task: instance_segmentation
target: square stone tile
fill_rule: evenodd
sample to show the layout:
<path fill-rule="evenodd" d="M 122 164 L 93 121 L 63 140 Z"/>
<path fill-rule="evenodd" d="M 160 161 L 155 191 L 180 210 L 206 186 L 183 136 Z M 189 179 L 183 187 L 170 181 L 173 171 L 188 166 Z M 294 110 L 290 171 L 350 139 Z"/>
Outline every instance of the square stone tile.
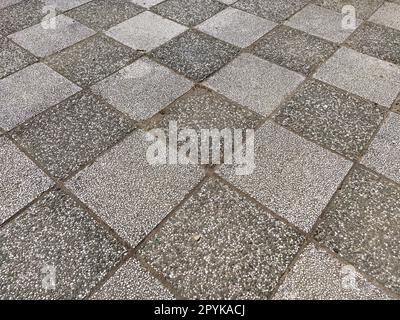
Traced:
<path fill-rule="evenodd" d="M 0 36 L 0 79 L 27 66 L 33 63 L 39 61 L 34 56 L 27 51 L 21 48 L 8 39 Z"/>
<path fill-rule="evenodd" d="M 82 5 L 91 1 L 93 0 L 41 0 L 43 1 L 45 6 L 50 6 L 54 7 L 57 11 L 66 11 L 71 9 Z"/>
<path fill-rule="evenodd" d="M 237 8 L 273 21 L 280 22 L 288 18 L 302 8 L 312 0 L 267 0 L 269 1 L 261 0 L 238 0 L 233 6 Z"/>
<path fill-rule="evenodd" d="M 313 245 L 309 245 L 301 255 L 293 268 L 289 273 L 277 292 L 274 297 L 275 300 L 359 300 L 384 300 L 391 298 L 381 290 L 369 282 L 361 275 L 357 272 L 353 266 L 345 264 L 334 258 L 322 249 L 318 249 Z"/>
<path fill-rule="evenodd" d="M 16 213 L 40 194 L 51 186 L 52 182 L 45 174 L 12 143 L 4 137 L 0 137 L 0 191 L 0 224 Z"/>
<path fill-rule="evenodd" d="M 351 167 L 352 163 L 302 138 L 271 122 L 267 122 L 255 132 L 255 168 L 252 174 L 239 176 L 235 174 L 235 166 L 224 166 L 220 169 L 222 175 L 237 187 L 252 196 L 261 203 L 304 230 L 309 231 L 329 201 Z"/>
<path fill-rule="evenodd" d="M 357 51 L 392 63 L 400 65 L 400 31 L 395 30 L 390 28 L 369 22 L 365 22 L 362 26 L 360 26 L 346 42 L 347 45 Z"/>
<path fill-rule="evenodd" d="M 304 80 L 303 76 L 292 71 L 286 69 L 254 56 L 250 54 L 244 53 L 206 81 L 205 85 L 239 103 L 262 115 L 267 115 L 273 111 L 287 95 L 294 91 L 299 84 Z"/>
<path fill-rule="evenodd" d="M 177 205 L 181 202 L 186 194 L 201 180 L 203 173 L 199 167 L 173 164 L 149 164 L 146 155 L 148 148 L 155 142 L 149 142 L 149 136 L 140 131 L 136 131 L 128 138 L 98 159 L 93 165 L 83 170 L 67 184 L 72 190 L 118 233 L 134 247 Z"/>
<path fill-rule="evenodd" d="M 132 258 L 121 267 L 95 294 L 91 299 L 94 300 L 172 300 L 173 296 L 167 289 L 146 270 L 142 267 L 136 259 Z"/>
<path fill-rule="evenodd" d="M 398 4 L 393 3 L 389 2 L 386 2 L 370 17 L 369 21 L 389 27 L 400 31 L 400 5 Z"/>
<path fill-rule="evenodd" d="M 8 36 L 15 42 L 39 57 L 43 57 L 61 50 L 74 44 L 94 34 L 94 31 L 68 17 L 63 15 L 60 15 L 54 18 L 54 22 L 56 27 L 55 29 L 44 29 L 41 23 L 18 32 Z"/>
<path fill-rule="evenodd" d="M 282 25 L 269 33 L 255 44 L 251 49 L 251 53 L 265 59 L 297 72 L 307 75 L 315 71 L 316 68 L 335 52 L 337 46 L 330 42 L 313 36 L 301 31 Z"/>
<path fill-rule="evenodd" d="M 111 1 L 107 0 L 94 0 L 83 5 L 68 12 L 67 15 L 87 26 L 97 31 L 106 30 L 144 11 L 145 9 L 135 4 L 130 0 L 115 0 Z"/>
<path fill-rule="evenodd" d="M 147 58 L 142 58 L 110 77 L 100 82 L 92 88 L 93 91 L 100 94 L 104 97 L 114 106 L 131 117 L 136 120 L 143 120 L 152 116 L 189 90 L 192 86 L 192 82 L 165 67 Z"/>
<path fill-rule="evenodd" d="M 315 76 L 318 79 L 377 103 L 383 106 L 390 107 L 400 91 L 400 67 L 395 65 L 355 51 L 347 48 L 341 48 L 318 70 Z"/>
<path fill-rule="evenodd" d="M 341 43 L 349 37 L 354 30 L 352 29 L 346 29 L 342 27 L 343 14 L 311 4 L 310 4 L 289 19 L 285 24 L 293 28 L 301 30 L 315 36 L 337 43 Z M 356 27 L 363 21 L 359 19 L 356 22 Z"/>
<path fill-rule="evenodd" d="M 53 190 L 46 194 L 25 210 L 14 220 L 2 228 L 0 232 L 0 253 L 4 258 L 0 267 L 0 299 L 83 299 L 106 275 L 122 258 L 125 248 L 120 244 L 67 194 L 59 190 Z M 55 285 L 52 289 L 50 280 L 54 274 L 55 280 Z"/>
<path fill-rule="evenodd" d="M 234 58 L 239 52 L 239 48 L 218 40 L 200 32 L 190 30 L 175 38 L 153 51 L 151 56 L 159 61 L 180 73 L 195 81 L 201 81 L 222 67 Z"/>
<path fill-rule="evenodd" d="M 276 24 L 262 18 L 246 13 L 246 12 L 229 7 L 204 22 L 197 27 L 197 29 L 229 43 L 243 48 L 248 46 L 273 28 L 274 28 Z"/>
<path fill-rule="evenodd" d="M 21 0 L 2 0 L 0 4 L 0 9 L 2 9 L 6 7 L 17 3 L 23 1 Z"/>
<path fill-rule="evenodd" d="M 167 0 L 154 7 L 151 9 L 153 12 L 182 24 L 189 26 L 194 26 L 200 23 L 214 15 L 225 8 L 226 8 L 226 5 L 220 2 L 213 0 Z"/>
<path fill-rule="evenodd" d="M 79 91 L 79 87 L 75 85 L 42 63 L 36 63 L 1 80 L 0 81 L 0 104 L 1 108 L 0 117 L 0 126 L 5 129 L 10 130 L 16 125 L 41 112 Z"/>
<path fill-rule="evenodd" d="M 94 36 L 46 59 L 46 63 L 52 68 L 80 86 L 89 86 L 101 80 L 136 60 L 141 55 L 134 50 L 121 44 L 113 39 L 101 34 L 98 34 Z"/>
<path fill-rule="evenodd" d="M 13 5 L 8 6 L 0 11 L 0 34 L 7 35 L 11 34 L 26 28 L 32 26 L 41 22 L 44 17 L 49 13 L 43 10 L 44 3 L 40 0 L 27 0 L 25 1 L 21 1 Z"/>
<path fill-rule="evenodd" d="M 318 81 L 312 80 L 306 83 L 294 94 L 290 100 L 284 103 L 275 117 L 276 122 L 293 131 L 319 144 L 354 160 L 359 159 L 370 140 L 384 118 L 385 108 L 379 106 L 371 102 L 366 101 L 344 91 L 340 90 Z"/>
<path fill-rule="evenodd" d="M 158 272 L 185 298 L 194 299 L 267 299 L 276 285 L 279 278 L 294 257 L 304 239 L 296 230 L 278 220 L 249 200 L 215 179 L 209 179 L 202 185 L 201 189 L 191 196 L 175 214 L 168 219 L 139 249 L 139 255 L 143 258 Z"/>
<path fill-rule="evenodd" d="M 355 8 L 356 18 L 365 20 L 366 19 L 373 14 L 376 9 L 385 1 L 383 0 L 315 0 L 314 3 L 322 7 L 341 13 L 343 12 L 343 6 L 352 6 Z"/>
<path fill-rule="evenodd" d="M 162 2 L 166 0 L 132 0 L 130 1 L 142 7 L 149 8 Z"/>
<path fill-rule="evenodd" d="M 400 238 L 400 188 L 396 185 L 383 179 L 375 174 L 358 167 L 347 180 L 325 214 L 314 235 L 315 239 L 337 253 L 347 261 L 398 294 L 400 290 L 400 270 L 398 266 L 398 258 L 400 254 L 400 248 L 399 244 Z"/>
<path fill-rule="evenodd" d="M 155 14 L 148 11 L 142 13 L 113 27 L 106 32 L 107 35 L 128 46 L 134 48 L 132 49 L 149 51 L 163 44 L 188 29 L 187 28 L 172 21 Z"/>
<path fill-rule="evenodd" d="M 400 161 L 399 163 L 400 155 L 400 115 L 394 113 L 390 113 L 386 121 L 376 136 L 369 148 L 368 152 L 362 161 L 363 164 L 388 177 L 400 183 Z"/>
<path fill-rule="evenodd" d="M 108 105 L 91 94 L 84 92 L 71 97 L 59 104 L 13 130 L 12 137 L 29 152 L 33 158 L 40 162 L 52 176 L 58 179 L 62 179 L 75 172 L 95 158 L 102 152 L 115 144 L 129 133 L 133 128 L 129 119 L 123 116 Z"/>

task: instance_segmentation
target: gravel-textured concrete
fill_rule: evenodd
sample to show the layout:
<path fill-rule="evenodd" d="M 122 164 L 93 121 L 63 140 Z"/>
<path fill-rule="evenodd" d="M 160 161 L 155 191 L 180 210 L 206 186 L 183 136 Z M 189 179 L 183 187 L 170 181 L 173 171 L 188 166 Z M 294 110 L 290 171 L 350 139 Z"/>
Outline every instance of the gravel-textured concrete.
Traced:
<path fill-rule="evenodd" d="M 0 4 L 0 9 L 6 8 L 6 7 L 17 3 L 23 1 L 21 0 L 2 0 L 2 2 Z"/>
<path fill-rule="evenodd" d="M 389 2 L 386 2 L 370 17 L 369 21 L 389 27 L 400 31 L 400 5 L 398 4 L 393 3 Z"/>
<path fill-rule="evenodd" d="M 139 250 L 139 254 L 159 272 L 165 276 L 167 281 L 184 297 L 195 299 L 254 299 L 267 298 L 290 261 L 298 250 L 303 238 L 298 232 L 270 216 L 268 212 L 259 208 L 253 203 L 217 180 L 211 179 L 206 182 L 197 193 L 192 196 Z"/>
<path fill-rule="evenodd" d="M 355 9 L 356 18 L 365 20 L 374 13 L 374 11 L 386 0 L 314 0 L 314 3 L 325 8 L 333 10 L 342 13 L 345 6 L 353 6 Z"/>
<path fill-rule="evenodd" d="M 49 7 L 53 7 L 58 11 L 66 11 L 71 9 L 82 5 L 91 1 L 93 0 L 42 0 L 45 6 Z"/>

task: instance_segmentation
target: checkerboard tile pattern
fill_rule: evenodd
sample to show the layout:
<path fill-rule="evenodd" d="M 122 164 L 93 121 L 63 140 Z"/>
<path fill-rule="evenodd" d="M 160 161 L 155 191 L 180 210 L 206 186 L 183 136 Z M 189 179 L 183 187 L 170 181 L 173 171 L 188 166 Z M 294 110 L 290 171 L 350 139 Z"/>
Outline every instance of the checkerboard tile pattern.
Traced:
<path fill-rule="evenodd" d="M 399 249 L 400 237 L 399 207 L 400 199 L 400 1 L 368 0 L 0 0 L 0 275 L 0 299 L 171 299 L 194 298 L 231 299 L 400 299 Z M 202 144 L 201 131 L 230 129 L 255 130 L 253 171 L 238 175 L 238 164 L 226 162 L 224 153 L 217 163 L 177 164 L 170 153 L 175 139 L 170 133 L 171 124 L 177 124 L 177 135 L 190 128 L 196 141 Z M 349 29 L 348 16 L 355 8 L 355 24 Z M 55 277 L 56 282 L 43 278 L 43 272 Z M 180 148 L 188 141 L 177 139 L 176 146 Z M 251 149 L 251 136 L 242 141 Z M 168 163 L 149 161 L 155 156 Z M 225 136 L 220 149 L 230 141 Z"/>

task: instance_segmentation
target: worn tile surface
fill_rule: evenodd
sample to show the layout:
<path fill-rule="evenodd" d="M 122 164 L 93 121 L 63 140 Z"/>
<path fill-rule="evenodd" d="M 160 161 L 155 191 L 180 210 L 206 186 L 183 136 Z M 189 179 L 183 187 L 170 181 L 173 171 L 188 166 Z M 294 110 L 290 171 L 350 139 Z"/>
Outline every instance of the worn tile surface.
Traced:
<path fill-rule="evenodd" d="M 54 7 L 57 11 L 61 11 L 61 12 L 69 10 L 76 7 L 80 6 L 89 2 L 93 0 L 42 0 L 47 7 Z"/>
<path fill-rule="evenodd" d="M 369 21 L 371 21 L 378 24 L 384 25 L 391 28 L 396 29 L 400 31 L 400 5 L 390 2 L 386 2 L 370 17 Z"/>
<path fill-rule="evenodd" d="M 398 293 L 400 292 L 400 272 L 398 264 L 400 233 L 399 229 L 400 223 L 399 207 L 400 201 L 400 190 L 399 186 L 385 180 L 373 173 L 357 168 L 351 175 L 338 194 L 316 230 L 314 235 L 315 239 L 337 253 L 347 261 L 368 274 L 387 287 Z"/>
<path fill-rule="evenodd" d="M 206 81 L 205 85 L 239 103 L 246 106 L 262 115 L 267 115 L 273 111 L 287 95 L 294 91 L 299 84 L 304 80 L 304 77 L 294 72 L 261 59 L 250 54 L 245 53 L 240 56 Z"/>
<path fill-rule="evenodd" d="M 244 197 L 216 180 L 209 180 L 139 249 L 139 253 L 155 270 L 164 275 L 167 281 L 184 297 L 194 299 L 260 299 L 268 297 L 281 274 L 298 250 L 303 238 L 297 231 L 272 217 L 266 211 L 261 209 Z"/>
<path fill-rule="evenodd" d="M 66 178 L 70 174 L 75 172 L 82 166 L 94 159 L 102 152 L 115 144 L 133 129 L 129 119 L 123 116 L 105 103 L 88 92 L 77 94 L 13 130 L 11 135 L 21 145 L 38 161 L 44 166 L 53 177 L 60 179 Z"/>
<path fill-rule="evenodd" d="M 48 58 L 46 62 L 49 66 L 75 83 L 81 86 L 89 86 L 101 80 L 122 68 L 135 60 L 141 55 L 133 49 L 129 48 L 110 38 L 104 35 L 98 34 L 92 37 Z"/>
<path fill-rule="evenodd" d="M 14 4 L 18 4 L 16 3 L 23 1 L 21 0 L 3 0 L 0 4 L 0 9 L 6 8 L 6 7 Z"/>
<path fill-rule="evenodd" d="M 178 75 L 167 68 L 147 58 L 142 58 L 122 70 L 116 74 L 95 85 L 92 89 L 103 96 L 114 106 L 131 117 L 136 120 L 143 120 L 152 116 L 172 102 L 191 88 L 192 82 L 179 75 Z"/>
<path fill-rule="evenodd" d="M 275 121 L 282 125 L 299 134 L 326 147 L 352 159 L 359 158 L 374 134 L 384 117 L 385 109 L 371 102 L 365 101 L 344 91 L 339 90 L 324 83 L 313 80 L 308 82 L 295 93 L 290 100 L 283 104 L 275 117 Z"/>
<path fill-rule="evenodd" d="M 112 236 L 88 215 L 70 196 L 59 190 L 55 190 L 46 194 L 35 203 L 22 212 L 18 217 L 0 230 L 0 252 L 3 258 L 3 262 L 0 266 L 0 298 L 5 299 L 81 299 L 85 297 L 121 258 L 125 250 Z M 54 288 L 50 281 L 54 274 L 55 279 Z"/>
<path fill-rule="evenodd" d="M 239 48 L 213 38 L 203 33 L 192 31 L 188 31 L 178 37 L 173 39 L 152 52 L 153 57 L 162 63 L 195 81 L 200 81 L 216 71 L 233 59 L 239 52 Z"/>
<path fill-rule="evenodd" d="M 400 66 L 395 65 L 357 52 L 347 48 L 341 48 L 319 69 L 315 75 L 316 78 L 358 95 L 362 97 L 387 107 L 391 106 L 400 91 Z"/>
<path fill-rule="evenodd" d="M 255 44 L 251 50 L 251 53 L 265 59 L 297 72 L 307 75 L 313 72 L 337 50 L 337 46 L 330 42 L 313 36 L 304 32 L 285 26 L 280 26 L 269 33 Z"/>
<path fill-rule="evenodd" d="M 365 20 L 366 19 L 373 14 L 375 10 L 379 8 L 379 7 L 385 0 L 314 0 L 314 3 L 322 7 L 336 11 L 340 13 L 346 12 L 347 15 L 348 11 L 343 7 L 348 6 L 353 6 L 355 10 L 356 18 Z"/>

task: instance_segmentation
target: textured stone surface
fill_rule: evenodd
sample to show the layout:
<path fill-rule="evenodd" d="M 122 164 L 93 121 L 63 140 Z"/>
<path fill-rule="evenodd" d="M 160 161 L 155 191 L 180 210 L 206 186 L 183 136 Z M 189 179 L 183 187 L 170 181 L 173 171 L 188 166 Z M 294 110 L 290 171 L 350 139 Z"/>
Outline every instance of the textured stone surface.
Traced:
<path fill-rule="evenodd" d="M 229 43 L 230 43 L 239 47 L 247 47 L 270 30 L 275 27 L 275 23 L 247 13 L 243 11 L 230 7 L 215 15 L 198 26 L 197 29 Z"/>
<path fill-rule="evenodd" d="M 306 33 L 286 26 L 280 26 L 269 33 L 255 44 L 251 51 L 251 53 L 287 68 L 300 73 L 307 75 L 313 72 L 336 51 L 337 46 L 329 42 Z"/>
<path fill-rule="evenodd" d="M 51 180 L 45 176 L 43 172 L 14 145 L 6 138 L 0 136 L 0 191 L 0 224 L 17 212 L 30 202 L 37 196 L 51 186 Z"/>
<path fill-rule="evenodd" d="M 378 24 L 384 25 L 391 28 L 396 29 L 400 31 L 400 5 L 394 3 L 388 2 L 386 2 L 370 17 L 369 21 L 371 21 Z"/>
<path fill-rule="evenodd" d="M 174 22 L 152 13 L 148 11 L 146 11 L 112 28 L 106 32 L 107 35 L 128 46 L 134 49 L 149 51 L 157 47 L 183 32 L 187 29 L 187 28 Z"/>
<path fill-rule="evenodd" d="M 380 124 L 384 117 L 385 109 L 371 102 L 365 101 L 344 91 L 342 91 L 318 81 L 311 80 L 295 93 L 290 100 L 284 103 L 275 117 L 275 121 L 295 132 L 311 140 L 352 159 L 358 159 Z"/>
<path fill-rule="evenodd" d="M 136 259 L 132 258 L 128 262 L 121 267 L 92 298 L 94 300 L 173 300 L 173 295 L 167 290 L 151 275 L 142 267 Z"/>
<path fill-rule="evenodd" d="M 315 0 L 314 3 L 325 8 L 333 10 L 342 13 L 343 11 L 343 7 L 349 5 L 355 7 L 356 19 L 367 19 L 385 0 Z"/>
<path fill-rule="evenodd" d="M 121 258 L 125 249 L 82 209 L 72 198 L 61 191 L 54 190 L 41 197 L 37 202 L 26 209 L 14 220 L 0 230 L 0 253 L 3 259 L 0 269 L 0 299 L 83 299 Z M 55 285 L 54 289 L 45 290 L 53 274 L 55 278 Z"/>
<path fill-rule="evenodd" d="M 267 115 L 273 111 L 282 101 L 286 95 L 290 94 L 303 81 L 304 77 L 296 73 L 249 54 L 244 53 L 206 81 L 205 85 L 239 103 L 262 115 Z"/>
<path fill-rule="evenodd" d="M 43 57 L 61 50 L 74 44 L 94 34 L 95 32 L 70 18 L 63 15 L 58 15 L 54 20 L 55 28 L 43 28 L 42 24 L 38 24 L 29 28 L 23 30 L 9 36 L 13 41 L 39 57 Z"/>
<path fill-rule="evenodd" d="M 125 140 L 102 157 L 90 167 L 82 171 L 69 182 L 68 186 L 118 233 L 133 246 L 137 245 L 184 197 L 200 180 L 203 174 L 199 167 L 191 166 L 186 166 L 166 164 L 162 165 L 153 165 L 148 162 L 146 156 L 147 148 L 151 145 L 142 131 L 138 131 Z"/>
<path fill-rule="evenodd" d="M 213 38 L 205 34 L 194 31 L 188 31 L 178 37 L 173 39 L 152 52 L 152 56 L 162 63 L 195 81 L 200 81 L 216 71 L 229 62 L 238 54 L 239 50 L 238 48 Z"/>
<path fill-rule="evenodd" d="M 256 131 L 255 146 L 255 169 L 250 175 L 236 175 L 234 166 L 222 166 L 221 171 L 222 176 L 239 188 L 249 194 L 275 212 L 304 230 L 309 231 L 318 217 L 321 213 L 345 176 L 350 168 L 352 163 L 343 159 L 336 155 L 309 142 L 273 123 L 268 122 Z"/>
<path fill-rule="evenodd" d="M 348 179 L 325 214 L 314 235 L 315 239 L 337 253 L 346 260 L 387 287 L 398 293 L 400 292 L 400 272 L 398 264 L 400 233 L 399 229 L 400 223 L 399 207 L 400 201 L 400 188 L 396 185 L 387 181 L 372 173 L 363 169 L 356 169 Z"/>
<path fill-rule="evenodd" d="M 1 108 L 0 119 L 0 126 L 8 130 L 20 123 L 54 105 L 71 95 L 79 91 L 78 87 L 42 63 L 37 63 L 26 68 L 18 72 L 0 80 L 0 104 Z"/>
<path fill-rule="evenodd" d="M 0 9 L 2 9 L 6 7 L 17 3 L 23 1 L 21 0 L 3 0 L 0 4 Z"/>
<path fill-rule="evenodd" d="M 354 267 L 343 263 L 337 260 L 321 249 L 317 249 L 314 245 L 309 245 L 301 255 L 299 259 L 282 284 L 274 297 L 275 300 L 291 300 L 295 299 L 308 300 L 376 300 L 391 299 L 382 290 L 369 283 L 365 278 L 355 271 Z"/>
<path fill-rule="evenodd" d="M 71 9 L 82 5 L 91 1 L 93 0 L 42 0 L 45 6 L 53 7 L 58 11 L 66 11 Z"/>
<path fill-rule="evenodd" d="M 152 116 L 172 102 L 191 88 L 192 83 L 183 77 L 178 75 L 167 68 L 147 58 L 142 58 L 122 70 L 116 74 L 95 85 L 92 89 L 103 96 L 114 106 L 131 117 L 136 120 L 143 120 Z"/>
<path fill-rule="evenodd" d="M 390 107 L 400 91 L 400 67 L 396 65 L 362 54 L 347 48 L 341 48 L 318 70 L 315 76 L 316 78 L 345 90 L 382 105 L 383 106 Z"/>
<path fill-rule="evenodd" d="M 369 148 L 368 152 L 362 161 L 363 164 L 400 183 L 400 165 L 399 161 L 400 157 L 400 115 L 394 113 L 390 113 L 388 118 L 385 123 L 376 136 Z"/>
<path fill-rule="evenodd" d="M 88 93 L 79 93 L 11 131 L 12 136 L 21 145 L 38 161 L 42 164 L 53 177 L 62 179 L 75 172 L 95 158 L 103 151 L 115 144 L 132 130 L 132 126 L 128 118 L 124 117 L 98 98 Z"/>
<path fill-rule="evenodd" d="M 81 86 L 89 86 L 101 80 L 122 68 L 132 62 L 141 55 L 134 50 L 125 46 L 114 40 L 101 34 L 98 34 L 92 37 L 48 58 L 46 62 L 49 66 L 69 79 Z"/>
<path fill-rule="evenodd" d="M 165 0 L 132 0 L 130 1 L 142 7 L 149 8 L 160 3 L 164 1 Z"/>
<path fill-rule="evenodd" d="M 140 247 L 139 254 L 169 282 L 183 297 L 194 299 L 260 299 L 267 298 L 280 276 L 294 256 L 303 240 L 302 236 L 290 227 L 270 216 L 270 214 L 217 180 L 212 179 L 207 181 L 165 224 Z"/>
<path fill-rule="evenodd" d="M 209 18 L 225 8 L 227 6 L 222 3 L 215 0 L 167 0 L 152 8 L 152 12 L 153 11 L 158 14 L 182 24 L 189 26 L 194 26 Z"/>

